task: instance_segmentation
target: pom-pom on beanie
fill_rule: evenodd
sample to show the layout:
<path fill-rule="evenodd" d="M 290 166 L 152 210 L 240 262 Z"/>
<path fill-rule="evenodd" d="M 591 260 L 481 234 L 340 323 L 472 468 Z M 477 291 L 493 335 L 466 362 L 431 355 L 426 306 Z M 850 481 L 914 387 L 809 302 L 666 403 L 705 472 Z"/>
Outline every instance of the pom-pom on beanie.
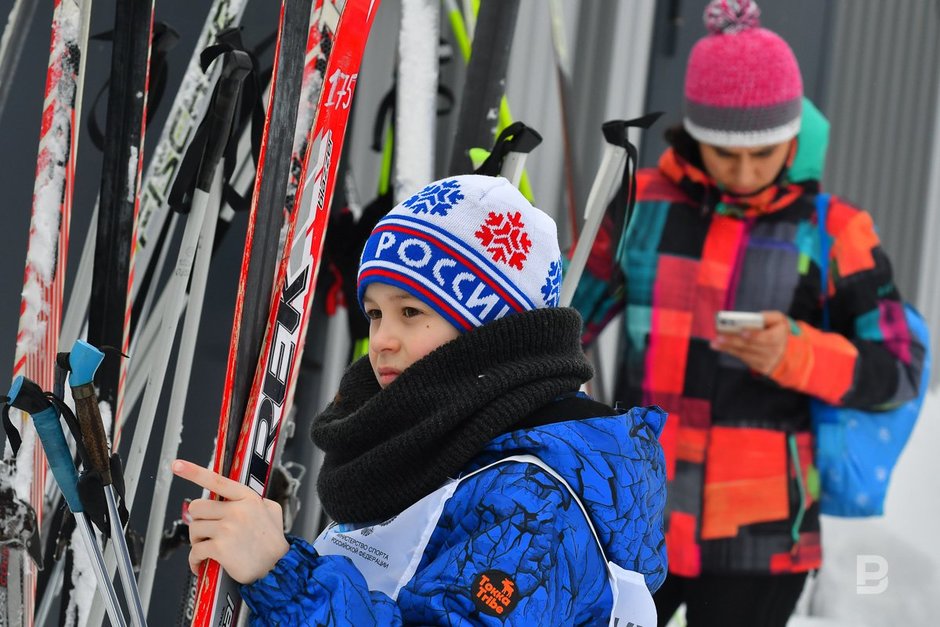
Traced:
<path fill-rule="evenodd" d="M 463 175 L 436 181 L 395 207 L 377 223 L 362 251 L 358 276 L 358 298 L 361 309 L 365 290 L 370 283 L 379 282 L 399 287 L 431 306 L 462 333 L 512 313 L 558 306 L 562 268 L 555 221 L 533 205 L 505 178 L 476 175 Z"/>
<path fill-rule="evenodd" d="M 760 27 L 760 11 L 756 3 L 750 0 L 711 0 L 704 13 L 704 20 L 709 33 L 697 42 L 690 53 L 685 76 L 684 127 L 693 138 L 702 143 L 727 147 L 750 147 L 777 144 L 796 137 L 800 129 L 803 89 L 801 74 L 795 57 L 789 45 L 779 36 L 771 31 Z"/>

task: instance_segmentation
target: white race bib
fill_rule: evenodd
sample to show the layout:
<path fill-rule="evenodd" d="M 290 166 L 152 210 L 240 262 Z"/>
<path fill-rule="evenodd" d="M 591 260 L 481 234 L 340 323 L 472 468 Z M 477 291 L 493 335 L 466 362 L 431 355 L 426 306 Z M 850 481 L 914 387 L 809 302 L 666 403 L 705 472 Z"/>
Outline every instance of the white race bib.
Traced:
<path fill-rule="evenodd" d="M 344 555 L 350 559 L 366 580 L 370 590 L 383 592 L 395 601 L 400 590 L 412 578 L 432 533 L 441 515 L 444 505 L 454 492 L 460 482 L 451 482 L 420 500 L 396 516 L 382 523 L 349 530 L 344 529 L 345 525 L 334 525 L 326 529 L 312 545 L 320 555 Z"/>

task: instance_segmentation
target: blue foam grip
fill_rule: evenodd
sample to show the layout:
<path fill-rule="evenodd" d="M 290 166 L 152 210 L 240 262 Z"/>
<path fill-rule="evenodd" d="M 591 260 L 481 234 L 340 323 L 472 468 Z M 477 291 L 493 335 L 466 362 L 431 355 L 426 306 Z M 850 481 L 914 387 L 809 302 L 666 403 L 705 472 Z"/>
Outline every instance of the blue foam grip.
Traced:
<path fill-rule="evenodd" d="M 97 348 L 88 343 L 83 340 L 77 340 L 72 349 L 69 356 L 69 362 L 71 369 L 71 373 L 69 377 L 69 383 L 71 387 L 77 387 L 86 384 L 91 383 L 97 370 L 104 358 L 104 353 Z"/>
<path fill-rule="evenodd" d="M 24 376 L 18 375 L 14 380 L 11 385 L 11 387 L 7 395 L 11 403 L 17 398 L 19 394 L 23 384 Z"/>
<path fill-rule="evenodd" d="M 38 433 L 54 476 L 66 500 L 71 511 L 77 513 L 84 509 L 77 491 L 78 475 L 73 462 L 71 454 L 59 421 L 59 415 L 54 407 L 50 406 L 46 409 L 31 416 Z"/>

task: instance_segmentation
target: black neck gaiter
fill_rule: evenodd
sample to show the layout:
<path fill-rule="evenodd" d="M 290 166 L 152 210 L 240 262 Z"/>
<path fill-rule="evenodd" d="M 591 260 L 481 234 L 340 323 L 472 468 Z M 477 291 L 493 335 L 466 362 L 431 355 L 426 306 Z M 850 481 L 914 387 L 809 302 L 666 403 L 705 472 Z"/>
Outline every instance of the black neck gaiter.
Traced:
<path fill-rule="evenodd" d="M 509 430 L 515 423 L 558 396 L 577 389 L 594 374 L 580 346 L 581 317 L 571 308 L 548 308 L 514 314 L 465 333 L 411 365 L 383 391 L 378 384 L 366 356 L 348 367 L 335 399 L 315 420 L 311 432 L 314 443 L 326 453 L 318 480 L 318 493 L 326 511 L 336 522 L 380 522 L 400 512 L 453 477 L 496 436 Z"/>

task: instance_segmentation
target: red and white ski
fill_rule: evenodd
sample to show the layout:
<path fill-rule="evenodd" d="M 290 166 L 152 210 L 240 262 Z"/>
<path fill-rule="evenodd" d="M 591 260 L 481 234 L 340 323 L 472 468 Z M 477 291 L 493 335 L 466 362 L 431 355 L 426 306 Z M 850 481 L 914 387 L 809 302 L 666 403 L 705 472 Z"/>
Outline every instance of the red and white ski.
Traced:
<path fill-rule="evenodd" d="M 312 131 L 306 143 L 306 152 L 300 172 L 292 171 L 292 183 L 297 189 L 287 199 L 287 235 L 278 270 L 262 348 L 254 376 L 229 475 L 263 495 L 269 478 L 281 422 L 288 409 L 303 347 L 335 182 L 353 95 L 368 34 L 380 0 L 324 0 L 319 15 L 317 36 L 321 38 L 317 46 L 328 58 Z M 218 563 L 209 560 L 201 572 L 193 626 L 234 625 L 240 605 L 236 583 L 225 575 Z M 217 469 L 222 467 L 225 439 L 220 432 L 216 456 Z M 307 58 L 309 70 L 317 70 L 317 59 Z"/>
<path fill-rule="evenodd" d="M 56 0 L 53 14 L 52 31 L 27 254 L 13 374 L 26 376 L 45 389 L 52 389 L 61 318 L 80 113 L 84 56 L 87 40 L 91 0 Z M 0 548 L 0 625 L 14 627 L 33 625 L 36 579 L 36 568 L 25 552 L 6 545 Z M 37 529 L 41 524 L 47 463 L 41 447 L 35 446 L 35 427 L 16 411 L 12 418 L 24 437 L 12 481 L 18 497 L 28 502 L 35 512 Z M 9 468 L 13 465 L 8 461 L 3 464 Z"/>

